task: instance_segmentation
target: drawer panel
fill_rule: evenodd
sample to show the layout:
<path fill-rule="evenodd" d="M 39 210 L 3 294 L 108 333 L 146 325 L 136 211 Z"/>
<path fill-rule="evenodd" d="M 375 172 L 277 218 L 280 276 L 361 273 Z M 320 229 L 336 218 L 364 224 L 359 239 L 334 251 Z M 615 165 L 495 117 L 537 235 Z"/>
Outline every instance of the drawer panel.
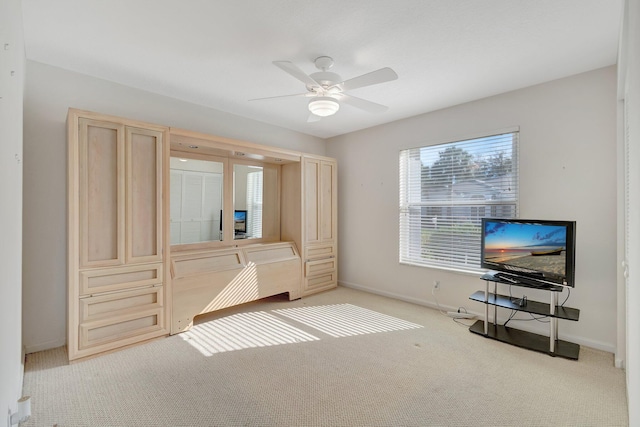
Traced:
<path fill-rule="evenodd" d="M 311 260 L 323 258 L 335 257 L 334 244 L 329 245 L 309 246 L 306 247 L 306 258 L 304 259 Z"/>
<path fill-rule="evenodd" d="M 312 290 L 318 288 L 322 288 L 337 285 L 337 281 L 336 272 L 306 278 L 305 282 L 305 286 L 306 290 Z"/>
<path fill-rule="evenodd" d="M 163 286 L 154 287 L 118 292 L 110 294 L 80 299 L 80 323 L 84 322 L 121 314 L 149 309 L 154 309 L 163 307 Z"/>
<path fill-rule="evenodd" d="M 106 269 L 99 269 L 85 270 L 80 272 L 80 295 L 82 296 L 137 287 L 157 285 L 163 283 L 163 270 L 161 262 L 155 264 L 139 265 L 120 267 L 114 267 Z"/>
<path fill-rule="evenodd" d="M 309 261 L 305 263 L 305 276 L 311 276 L 329 272 L 334 272 L 336 269 L 336 258 L 328 258 L 330 259 L 325 259 L 313 261 Z"/>
<path fill-rule="evenodd" d="M 114 343 L 113 348 L 116 348 L 123 344 L 131 342 L 130 338 L 134 338 L 133 342 L 142 341 L 156 335 L 163 330 L 164 321 L 162 308 L 147 310 L 136 313 L 131 313 L 113 316 L 89 322 L 81 323 L 79 327 L 79 348 L 80 350 L 110 343 Z"/>

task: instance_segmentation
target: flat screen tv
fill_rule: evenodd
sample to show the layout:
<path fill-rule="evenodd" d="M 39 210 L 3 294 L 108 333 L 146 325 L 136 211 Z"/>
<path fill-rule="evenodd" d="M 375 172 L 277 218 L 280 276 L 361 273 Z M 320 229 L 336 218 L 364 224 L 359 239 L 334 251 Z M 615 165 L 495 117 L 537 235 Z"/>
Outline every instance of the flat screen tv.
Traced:
<path fill-rule="evenodd" d="M 533 286 L 547 287 L 556 285 L 571 287 L 575 287 L 575 239 L 576 225 L 575 221 L 564 221 L 482 218 L 481 250 L 481 267 L 496 271 L 498 277 L 508 282 L 517 283 Z"/>

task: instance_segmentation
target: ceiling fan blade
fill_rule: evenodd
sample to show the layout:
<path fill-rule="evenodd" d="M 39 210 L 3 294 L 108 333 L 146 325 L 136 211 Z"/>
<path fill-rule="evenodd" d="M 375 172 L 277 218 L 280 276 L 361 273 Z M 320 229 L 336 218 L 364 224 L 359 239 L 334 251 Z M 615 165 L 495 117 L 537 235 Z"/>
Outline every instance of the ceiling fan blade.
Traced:
<path fill-rule="evenodd" d="M 284 95 L 268 97 L 249 99 L 249 101 L 254 101 L 265 100 L 281 98 L 294 97 L 307 97 L 309 96 L 309 92 L 305 92 L 307 93 L 292 94 L 288 95 Z"/>
<path fill-rule="evenodd" d="M 381 113 L 387 111 L 389 107 L 369 101 L 349 95 L 341 94 L 339 100 L 345 103 L 368 112 L 375 113 Z"/>
<path fill-rule="evenodd" d="M 397 79 L 398 75 L 390 68 L 386 67 L 360 76 L 349 79 L 341 83 L 342 89 L 343 91 L 347 91 L 366 86 L 378 84 Z"/>
<path fill-rule="evenodd" d="M 320 87 L 320 84 L 304 72 L 298 67 L 290 61 L 273 61 L 273 64 L 294 77 L 301 81 L 306 85 L 316 87 Z"/>

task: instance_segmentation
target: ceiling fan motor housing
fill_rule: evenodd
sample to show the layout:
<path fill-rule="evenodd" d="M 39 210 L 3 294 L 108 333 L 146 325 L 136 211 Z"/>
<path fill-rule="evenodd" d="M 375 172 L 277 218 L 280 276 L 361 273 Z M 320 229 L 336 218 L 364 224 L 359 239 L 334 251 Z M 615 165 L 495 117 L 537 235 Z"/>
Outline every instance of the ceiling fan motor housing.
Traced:
<path fill-rule="evenodd" d="M 336 85 L 342 82 L 342 78 L 337 74 L 332 72 L 324 71 L 320 71 L 322 72 L 317 72 L 310 75 L 311 78 L 321 85 L 324 90 L 328 88 Z M 307 90 L 313 90 L 313 85 L 307 85 Z"/>

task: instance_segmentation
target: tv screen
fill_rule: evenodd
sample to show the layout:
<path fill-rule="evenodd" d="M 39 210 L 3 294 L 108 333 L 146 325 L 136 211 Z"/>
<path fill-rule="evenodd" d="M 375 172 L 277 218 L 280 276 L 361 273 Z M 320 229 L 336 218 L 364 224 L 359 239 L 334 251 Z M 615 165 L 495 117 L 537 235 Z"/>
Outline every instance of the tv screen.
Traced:
<path fill-rule="evenodd" d="M 247 221 L 247 210 L 234 210 L 234 229 L 236 234 L 245 233 L 247 229 L 246 225 Z"/>
<path fill-rule="evenodd" d="M 575 287 L 575 221 L 562 221 L 483 218 L 482 223 L 481 254 L 481 267 L 497 271 L 498 276 L 510 281 L 539 286 L 557 285 Z"/>

